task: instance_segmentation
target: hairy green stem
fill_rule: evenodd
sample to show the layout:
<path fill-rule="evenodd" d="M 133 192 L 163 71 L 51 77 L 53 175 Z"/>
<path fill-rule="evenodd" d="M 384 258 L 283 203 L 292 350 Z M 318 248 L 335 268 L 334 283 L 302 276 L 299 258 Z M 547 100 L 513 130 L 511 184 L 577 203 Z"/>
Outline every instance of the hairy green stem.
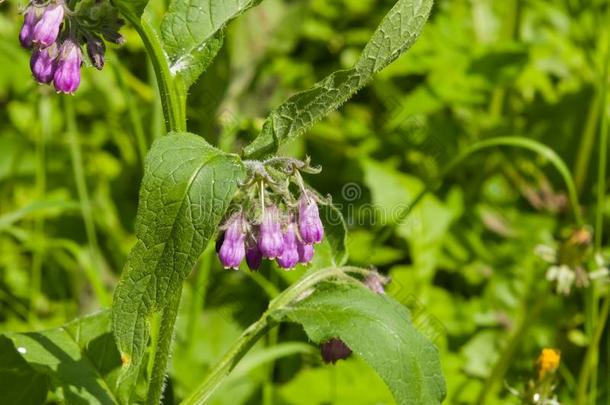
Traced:
<path fill-rule="evenodd" d="M 156 76 L 167 131 L 177 131 L 182 132 L 186 131 L 186 95 L 179 85 L 176 80 L 176 76 L 172 75 L 159 35 L 144 14 L 142 20 L 136 20 L 130 19 L 130 21 L 142 39 Z"/>
<path fill-rule="evenodd" d="M 183 405 L 197 405 L 205 403 L 213 394 L 225 378 L 232 371 L 239 361 L 249 350 L 271 327 L 275 326 L 276 322 L 272 319 L 272 315 L 282 308 L 289 306 L 300 298 L 320 282 L 333 278 L 349 279 L 348 273 L 363 275 L 371 274 L 369 270 L 352 267 L 336 268 L 332 267 L 314 272 L 305 277 L 282 292 L 278 297 L 271 301 L 269 307 L 259 320 L 246 329 L 222 359 L 213 369 L 202 383 L 195 389 L 191 395 L 182 402 Z"/>
<path fill-rule="evenodd" d="M 173 295 L 167 306 L 163 309 L 158 330 L 156 336 L 156 342 L 153 342 L 154 348 L 154 357 L 146 404 L 150 405 L 159 405 L 163 391 L 166 372 L 171 349 L 171 344 L 174 333 L 174 328 L 179 308 L 181 293 L 181 289 L 177 294 Z"/>
<path fill-rule="evenodd" d="M 64 104 L 66 114 L 67 126 L 67 131 L 73 168 L 73 173 L 79 198 L 82 217 L 84 222 L 93 268 L 86 273 L 91 283 L 96 296 L 99 302 L 103 306 L 109 306 L 111 302 L 111 298 L 104 286 L 101 275 L 104 268 L 99 248 L 92 208 L 86 182 L 81 151 L 78 136 L 73 99 L 66 96 Z"/>

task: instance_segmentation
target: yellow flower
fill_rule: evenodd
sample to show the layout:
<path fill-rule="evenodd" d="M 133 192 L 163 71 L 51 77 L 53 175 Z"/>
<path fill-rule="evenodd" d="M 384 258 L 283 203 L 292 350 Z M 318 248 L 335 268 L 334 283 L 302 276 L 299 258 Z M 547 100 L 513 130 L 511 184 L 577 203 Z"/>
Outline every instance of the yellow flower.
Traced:
<path fill-rule="evenodd" d="M 541 381 L 547 373 L 554 373 L 558 369 L 560 362 L 560 354 L 559 350 L 551 348 L 544 348 L 541 353 L 537 360 L 538 372 L 538 377 Z"/>

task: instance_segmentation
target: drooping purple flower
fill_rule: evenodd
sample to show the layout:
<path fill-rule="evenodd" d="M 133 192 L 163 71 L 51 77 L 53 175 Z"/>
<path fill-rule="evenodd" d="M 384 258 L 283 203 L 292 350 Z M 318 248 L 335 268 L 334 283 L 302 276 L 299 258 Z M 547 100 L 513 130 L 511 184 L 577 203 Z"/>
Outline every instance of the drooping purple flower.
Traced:
<path fill-rule="evenodd" d="M 300 234 L 304 242 L 309 244 L 322 242 L 324 234 L 324 229 L 319 214 L 318 207 L 314 199 L 304 193 L 303 194 L 299 202 L 299 228 Z"/>
<path fill-rule="evenodd" d="M 281 255 L 277 257 L 277 261 L 280 266 L 285 269 L 291 269 L 296 266 L 299 261 L 299 255 L 298 250 L 296 233 L 293 224 L 289 223 L 287 226 L 283 236 L 283 246 Z"/>
<path fill-rule="evenodd" d="M 314 253 L 314 246 L 311 244 L 307 244 L 299 240 L 298 242 L 297 240 L 297 249 L 299 257 L 299 263 L 307 264 L 308 263 L 313 259 Z"/>
<path fill-rule="evenodd" d="M 344 342 L 337 338 L 334 338 L 321 345 L 321 353 L 323 360 L 327 363 L 331 363 L 335 364 L 339 360 L 348 358 L 351 355 L 352 351 Z"/>
<path fill-rule="evenodd" d="M 96 69 L 101 70 L 103 69 L 105 62 L 105 55 L 106 47 L 104 41 L 100 37 L 96 36 L 92 36 L 87 39 L 87 52 L 90 60 L 92 64 Z"/>
<path fill-rule="evenodd" d="M 272 259 L 281 255 L 283 246 L 283 237 L 281 231 L 281 225 L 279 221 L 279 214 L 277 208 L 274 206 L 268 206 L 265 210 L 260 227 L 258 246 L 263 256 Z"/>
<path fill-rule="evenodd" d="M 34 27 L 32 37 L 33 43 L 43 48 L 51 45 L 57 40 L 59 32 L 64 16 L 64 6 L 62 1 L 58 1 L 47 6 L 39 21 L 38 21 Z"/>
<path fill-rule="evenodd" d="M 246 252 L 246 261 L 250 270 L 255 271 L 260 268 L 263 256 L 257 244 L 253 243 L 247 247 Z"/>
<path fill-rule="evenodd" d="M 67 39 L 62 44 L 59 51 L 59 59 L 53 80 L 56 91 L 59 93 L 73 94 L 78 88 L 80 84 L 81 74 L 82 52 L 78 44 L 72 39 Z"/>
<path fill-rule="evenodd" d="M 44 49 L 34 49 L 30 61 L 30 67 L 33 75 L 36 81 L 41 84 L 49 84 L 53 79 L 57 64 L 57 49 L 56 44 L 52 46 Z"/>
<path fill-rule="evenodd" d="M 31 6 L 26 9 L 24 16 L 24 22 L 20 31 L 19 36 L 19 40 L 22 47 L 29 49 L 31 49 L 33 45 L 33 36 L 34 28 L 38 20 L 35 7 Z"/>
<path fill-rule="evenodd" d="M 224 234 L 224 239 L 218 253 L 219 258 L 224 267 L 238 269 L 240 264 L 245 256 L 245 224 L 241 214 L 237 214 L 229 219 L 227 229 Z"/>

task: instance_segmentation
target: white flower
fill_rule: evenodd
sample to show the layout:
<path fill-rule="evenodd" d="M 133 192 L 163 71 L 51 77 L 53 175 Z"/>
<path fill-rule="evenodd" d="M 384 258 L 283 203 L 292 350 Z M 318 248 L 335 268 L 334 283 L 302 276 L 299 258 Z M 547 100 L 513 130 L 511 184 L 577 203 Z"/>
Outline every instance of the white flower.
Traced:
<path fill-rule="evenodd" d="M 572 286 L 576 278 L 576 274 L 569 266 L 565 265 L 561 265 L 559 266 L 555 265 L 548 268 L 546 275 L 546 279 L 549 281 L 556 281 L 556 291 L 558 294 L 569 295 Z"/>
<path fill-rule="evenodd" d="M 557 253 L 556 249 L 552 247 L 547 245 L 540 244 L 535 246 L 534 253 L 543 260 L 549 263 L 556 263 L 557 259 Z"/>

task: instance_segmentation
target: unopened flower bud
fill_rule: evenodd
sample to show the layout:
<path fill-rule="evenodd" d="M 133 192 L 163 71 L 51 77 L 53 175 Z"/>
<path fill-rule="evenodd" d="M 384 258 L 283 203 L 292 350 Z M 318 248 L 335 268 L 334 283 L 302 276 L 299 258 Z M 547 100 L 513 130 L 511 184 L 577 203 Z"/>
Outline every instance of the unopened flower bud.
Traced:
<path fill-rule="evenodd" d="M 44 49 L 34 49 L 30 61 L 30 67 L 33 75 L 36 81 L 41 84 L 47 84 L 52 81 L 57 67 L 57 49 L 56 44 L 52 46 Z"/>
<path fill-rule="evenodd" d="M 33 42 L 43 48 L 49 46 L 54 43 L 57 39 L 64 16 L 64 7 L 63 2 L 57 2 L 55 3 L 51 3 L 45 10 L 42 16 L 33 29 L 33 34 L 32 38 Z"/>
<path fill-rule="evenodd" d="M 99 36 L 93 36 L 87 39 L 87 52 L 92 65 L 98 70 L 102 70 L 104 66 L 105 60 L 105 55 L 106 47 L 104 42 Z"/>
<path fill-rule="evenodd" d="M 281 231 L 281 225 L 280 225 L 278 212 L 276 206 L 268 206 L 265 211 L 260 227 L 258 246 L 263 256 L 272 259 L 281 255 L 283 246 L 283 237 Z"/>
<path fill-rule="evenodd" d="M 224 239 L 218 253 L 219 258 L 224 267 L 238 269 L 240 264 L 245 256 L 245 226 L 241 214 L 237 214 L 230 219 L 228 225 L 226 232 L 224 234 Z"/>
<path fill-rule="evenodd" d="M 304 193 L 299 202 L 299 231 L 304 242 L 309 244 L 322 242 L 324 234 L 324 229 L 319 214 L 318 206 L 315 201 Z"/>
<path fill-rule="evenodd" d="M 35 7 L 30 6 L 26 10 L 24 14 L 24 22 L 20 31 L 19 35 L 19 39 L 21 46 L 28 49 L 32 48 L 33 44 L 33 36 L 34 28 L 38 20 Z"/>
<path fill-rule="evenodd" d="M 372 291 L 378 294 L 385 294 L 384 286 L 390 281 L 388 277 L 382 275 L 375 271 L 373 271 L 365 278 L 364 283 L 367 288 Z"/>
<path fill-rule="evenodd" d="M 123 45 L 126 41 L 125 39 L 120 33 L 116 32 L 104 32 L 103 35 L 104 39 L 108 41 L 117 45 Z"/>
<path fill-rule="evenodd" d="M 299 257 L 299 263 L 307 264 L 308 263 L 313 259 L 314 253 L 314 246 L 311 244 L 306 244 L 301 241 L 297 241 L 297 249 Z"/>
<path fill-rule="evenodd" d="M 289 223 L 283 236 L 283 246 L 281 255 L 277 257 L 277 261 L 280 266 L 285 269 L 291 269 L 296 266 L 299 261 L 299 256 L 297 244 L 297 240 L 295 231 L 293 223 Z"/>
<path fill-rule="evenodd" d="M 82 53 L 78 44 L 72 39 L 67 39 L 61 46 L 59 52 L 59 58 L 56 72 L 55 72 L 53 81 L 56 91 L 60 93 L 72 94 L 79 88 L 81 76 Z"/>
<path fill-rule="evenodd" d="M 337 338 L 334 338 L 321 345 L 321 354 L 324 362 L 329 363 L 335 363 L 339 360 L 348 358 L 351 355 L 352 351 L 344 342 Z"/>

